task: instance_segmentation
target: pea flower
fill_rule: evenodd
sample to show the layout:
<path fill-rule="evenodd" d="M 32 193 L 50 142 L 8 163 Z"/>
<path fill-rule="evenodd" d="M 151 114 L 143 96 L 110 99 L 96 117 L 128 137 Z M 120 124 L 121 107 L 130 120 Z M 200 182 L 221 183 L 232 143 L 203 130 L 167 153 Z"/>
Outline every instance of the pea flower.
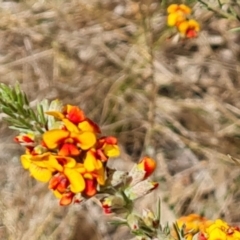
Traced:
<path fill-rule="evenodd" d="M 193 38 L 197 37 L 199 30 L 200 32 L 200 27 L 199 23 L 195 20 L 193 19 L 189 19 L 189 15 L 191 14 L 191 9 L 187 6 L 183 4 L 177 5 L 179 4 L 171 4 L 167 9 L 168 16 L 167 19 L 167 25 L 171 27 L 175 27 L 182 37 L 187 38 Z"/>
<path fill-rule="evenodd" d="M 32 176 L 37 180 L 43 182 L 48 182 L 52 176 L 53 173 L 57 171 L 58 171 L 62 172 L 63 168 L 59 163 L 56 158 L 52 153 L 49 152 L 39 155 L 32 156 L 28 151 L 27 154 L 22 155 L 21 158 L 21 162 L 23 166 L 23 168 L 29 170 L 31 176 Z"/>
<path fill-rule="evenodd" d="M 76 156 L 80 154 L 81 150 L 86 150 L 92 147 L 96 142 L 96 137 L 94 133 L 93 132 L 85 131 L 80 131 L 79 128 L 67 119 L 63 119 L 62 121 L 63 121 L 65 128 L 63 129 L 53 129 L 48 131 L 43 134 L 43 140 L 47 148 L 51 149 L 52 150 L 57 149 L 59 155 L 68 156 Z"/>
<path fill-rule="evenodd" d="M 183 37 L 190 38 L 198 37 L 197 36 L 198 32 L 200 31 L 200 27 L 198 22 L 196 20 L 190 19 L 192 20 L 187 20 L 180 23 L 177 28 L 180 33 Z"/>
<path fill-rule="evenodd" d="M 239 228 L 230 226 L 225 222 L 220 219 L 217 219 L 215 222 L 206 229 L 206 236 L 207 240 L 236 240 L 240 239 L 240 232 Z"/>
<path fill-rule="evenodd" d="M 171 4 L 167 9 L 168 16 L 167 19 L 168 26 L 176 26 L 183 21 L 187 20 L 186 19 L 186 15 L 187 15 L 191 13 L 191 9 L 185 5 L 183 4 L 177 5 L 179 4 Z"/>
<path fill-rule="evenodd" d="M 178 227 L 180 228 L 184 226 L 184 231 L 186 239 L 187 240 L 192 240 L 195 234 L 200 233 L 198 232 L 202 233 L 205 232 L 206 228 L 212 224 L 212 221 L 211 221 L 204 217 L 197 214 L 191 214 L 187 216 L 183 216 L 178 219 L 177 222 Z M 174 231 L 173 236 L 177 235 L 176 234 Z M 200 240 L 200 234 L 198 237 L 199 239 Z"/>

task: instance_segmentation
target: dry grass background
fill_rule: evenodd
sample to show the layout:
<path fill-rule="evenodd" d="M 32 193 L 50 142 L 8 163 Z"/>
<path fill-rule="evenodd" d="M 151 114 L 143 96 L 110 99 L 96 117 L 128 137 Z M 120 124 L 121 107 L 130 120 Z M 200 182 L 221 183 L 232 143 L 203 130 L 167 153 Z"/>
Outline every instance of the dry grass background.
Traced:
<path fill-rule="evenodd" d="M 147 153 L 157 159 L 158 165 L 154 178 L 160 182 L 159 190 L 137 204 L 140 209 L 144 206 L 153 207 L 159 195 L 163 201 L 163 219 L 173 221 L 174 217 L 194 212 L 201 213 L 212 219 L 219 217 L 233 223 L 240 224 L 239 206 L 240 196 L 240 168 L 230 161 L 226 154 L 239 157 L 240 153 L 240 83 L 239 70 L 240 56 L 240 34 L 227 31 L 237 26 L 237 22 L 219 18 L 196 3 L 194 9 L 196 18 L 202 23 L 202 30 L 198 39 L 177 41 L 165 24 L 166 18 L 165 8 L 161 8 L 159 1 L 103 0 L 76 0 L 62 1 L 27 0 L 23 1 L 0 1 L 0 67 L 1 83 L 12 84 L 18 81 L 31 100 L 31 105 L 44 98 L 60 98 L 66 103 L 77 104 L 87 112 L 88 116 L 100 124 L 104 133 L 118 136 L 122 151 L 121 160 L 117 159 L 110 162 L 113 166 L 122 169 L 127 169 L 143 155 Z M 90 201 L 83 205 L 60 207 L 45 184 L 35 182 L 22 168 L 19 162 L 19 156 L 23 150 L 12 141 L 14 135 L 1 120 L 0 131 L 0 182 L 0 239 L 42 240 L 131 239 L 125 229 L 115 229 L 106 224 L 106 220 L 98 206 Z"/>

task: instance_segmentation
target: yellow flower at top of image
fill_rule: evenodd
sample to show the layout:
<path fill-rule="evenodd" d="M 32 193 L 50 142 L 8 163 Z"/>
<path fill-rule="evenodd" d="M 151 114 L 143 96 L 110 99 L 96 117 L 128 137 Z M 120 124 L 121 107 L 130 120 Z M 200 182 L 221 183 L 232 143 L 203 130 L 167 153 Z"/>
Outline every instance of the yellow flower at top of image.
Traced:
<path fill-rule="evenodd" d="M 185 14 L 189 14 L 191 13 L 191 9 L 187 6 L 184 4 L 172 4 L 167 8 L 167 12 L 170 13 L 168 14 L 173 13 L 178 11 L 181 12 Z"/>
<path fill-rule="evenodd" d="M 167 21 L 168 26 L 178 26 L 179 24 L 187 19 L 187 15 L 191 13 L 191 9 L 185 5 L 183 4 L 177 5 L 179 4 L 171 4 L 167 9 L 168 14 Z"/>
<path fill-rule="evenodd" d="M 194 235 L 199 232 L 205 232 L 205 229 L 212 224 L 212 221 L 211 221 L 204 217 L 197 214 L 191 214 L 187 216 L 183 216 L 177 220 L 177 224 L 179 227 L 180 229 L 184 224 L 185 226 L 184 232 L 186 233 L 186 239 L 188 240 L 192 240 Z M 176 234 L 175 232 L 174 236 Z"/>
<path fill-rule="evenodd" d="M 200 30 L 200 26 L 198 22 L 196 20 L 190 19 L 191 20 L 186 20 L 180 23 L 177 27 L 178 30 L 182 36 L 188 38 L 192 38 L 197 37 L 197 35 Z"/>
<path fill-rule="evenodd" d="M 230 226 L 225 222 L 220 219 L 218 219 L 206 229 L 207 239 L 210 240 L 240 240 L 240 232 L 239 228 Z"/>

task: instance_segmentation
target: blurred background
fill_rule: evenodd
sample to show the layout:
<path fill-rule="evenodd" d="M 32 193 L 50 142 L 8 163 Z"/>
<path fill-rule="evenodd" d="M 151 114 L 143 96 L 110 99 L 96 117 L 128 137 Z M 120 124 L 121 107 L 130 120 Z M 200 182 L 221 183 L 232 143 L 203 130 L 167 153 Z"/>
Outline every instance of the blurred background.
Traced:
<path fill-rule="evenodd" d="M 240 224 L 239 206 L 240 196 L 240 167 L 229 158 L 227 154 L 240 159 L 240 32 L 230 30 L 239 26 L 239 21 L 222 17 L 208 10 L 196 1 L 190 1 L 194 17 L 202 27 L 198 37 L 193 39 L 180 39 L 174 29 L 166 27 L 166 7 L 174 1 L 143 0 L 139 1 L 123 0 L 30 0 L 8 1 L 0 0 L 0 82 L 13 85 L 18 81 L 21 87 L 28 95 L 32 105 L 45 98 L 52 99 L 59 98 L 66 104 L 76 104 L 84 110 L 86 114 L 100 125 L 104 134 L 117 136 L 121 150 L 121 157 L 109 161 L 112 167 L 128 171 L 143 156 L 147 154 L 157 160 L 158 167 L 153 178 L 161 183 L 159 189 L 145 198 L 138 201 L 135 208 L 149 207 L 154 209 L 158 198 L 162 199 L 162 220 L 172 222 L 179 216 L 195 212 L 211 219 L 222 218 L 230 223 Z M 12 141 L 17 132 L 10 131 L 0 115 L 0 239 L 7 240 L 87 240 L 132 239 L 125 228 L 116 229 L 107 223 L 109 219 L 103 215 L 100 207 L 93 201 L 89 201 L 85 204 L 61 207 L 48 189 L 47 184 L 38 183 L 22 168 L 18 157 L 23 153 L 23 149 Z M 228 5 L 239 11 L 238 1 L 223 1 Z M 206 1 L 215 6 L 217 1 Z"/>

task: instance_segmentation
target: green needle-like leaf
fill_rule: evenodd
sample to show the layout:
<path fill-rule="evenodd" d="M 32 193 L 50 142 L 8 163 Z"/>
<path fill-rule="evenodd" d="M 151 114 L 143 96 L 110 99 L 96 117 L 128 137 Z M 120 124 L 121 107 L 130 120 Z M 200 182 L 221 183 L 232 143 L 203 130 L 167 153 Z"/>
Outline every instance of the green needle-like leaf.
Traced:
<path fill-rule="evenodd" d="M 36 131 L 43 134 L 46 124 L 47 120 L 43 111 L 43 107 L 39 104 L 36 111 L 29 105 L 29 101 L 26 95 L 20 88 L 19 83 L 14 87 L 9 86 L 5 84 L 1 83 L 0 86 L 0 111 L 8 115 L 4 119 L 10 124 L 10 128 L 15 129 L 27 129 L 30 131 Z"/>

